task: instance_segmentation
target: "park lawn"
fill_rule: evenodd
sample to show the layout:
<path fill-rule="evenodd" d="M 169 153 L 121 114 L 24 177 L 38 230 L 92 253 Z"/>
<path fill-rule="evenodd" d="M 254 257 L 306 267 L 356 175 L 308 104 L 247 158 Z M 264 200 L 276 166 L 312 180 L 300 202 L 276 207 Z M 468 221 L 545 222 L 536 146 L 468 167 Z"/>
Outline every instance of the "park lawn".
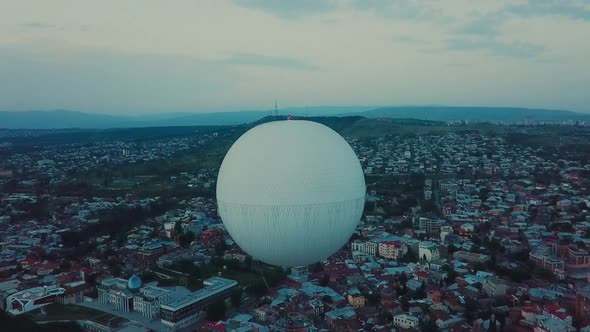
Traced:
<path fill-rule="evenodd" d="M 251 285 L 256 282 L 262 279 L 262 275 L 253 272 L 243 271 L 228 271 L 221 272 L 221 276 L 227 278 L 232 279 L 237 281 L 239 285 L 243 287 Z"/>
<path fill-rule="evenodd" d="M 68 320 L 88 320 L 109 326 L 119 326 L 128 320 L 123 318 L 95 309 L 72 304 L 63 305 L 65 304 L 54 303 L 44 307 L 45 314 L 39 314 L 29 316 L 35 321 Z"/>

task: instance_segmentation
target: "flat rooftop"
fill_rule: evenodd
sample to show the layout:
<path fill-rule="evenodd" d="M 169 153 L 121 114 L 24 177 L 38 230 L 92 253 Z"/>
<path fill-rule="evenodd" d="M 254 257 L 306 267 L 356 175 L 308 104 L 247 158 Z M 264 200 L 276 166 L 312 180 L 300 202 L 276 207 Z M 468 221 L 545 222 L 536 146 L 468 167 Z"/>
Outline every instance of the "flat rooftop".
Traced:
<path fill-rule="evenodd" d="M 103 286 L 110 287 L 114 285 L 124 288 L 127 286 L 128 280 L 127 280 L 120 278 L 106 278 L 101 281 L 101 283 Z"/>
<path fill-rule="evenodd" d="M 168 310 L 175 311 L 187 306 L 201 301 L 222 292 L 238 285 L 236 281 L 220 277 L 213 277 L 205 280 L 202 284 L 206 287 L 197 291 L 180 298 L 174 300 L 166 304 L 162 304 L 161 308 Z"/>
<path fill-rule="evenodd" d="M 167 290 L 159 287 L 151 286 L 145 286 L 147 287 L 143 287 L 140 289 L 140 293 L 146 297 L 153 298 L 158 298 L 168 293 L 171 293 Z"/>

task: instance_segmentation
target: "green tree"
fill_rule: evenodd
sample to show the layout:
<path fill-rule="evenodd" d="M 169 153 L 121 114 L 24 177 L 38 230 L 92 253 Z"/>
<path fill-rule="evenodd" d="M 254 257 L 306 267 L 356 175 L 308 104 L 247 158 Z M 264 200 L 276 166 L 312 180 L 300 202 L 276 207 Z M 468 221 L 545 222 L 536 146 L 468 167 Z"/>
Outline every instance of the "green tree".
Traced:
<path fill-rule="evenodd" d="M 120 277 L 122 273 L 122 267 L 118 264 L 111 266 L 111 272 L 114 277 Z"/>
<path fill-rule="evenodd" d="M 466 320 L 470 322 L 476 319 L 477 320 L 479 303 L 476 301 L 472 299 L 468 299 L 464 307 L 465 309 L 465 316 Z"/>
<path fill-rule="evenodd" d="M 249 270 L 252 268 L 252 261 L 253 261 L 252 257 L 248 255 L 248 257 L 247 255 L 244 261 L 244 264 L 246 269 Z"/>
<path fill-rule="evenodd" d="M 381 294 L 377 292 L 371 292 L 373 291 L 369 292 L 364 296 L 367 298 L 367 301 L 370 306 L 374 306 L 380 303 L 381 298 Z"/>
<path fill-rule="evenodd" d="M 402 272 L 399 276 L 399 284 L 405 287 L 408 280 L 408 277 L 406 273 L 404 272 Z"/>
<path fill-rule="evenodd" d="M 262 279 L 258 279 L 254 281 L 253 281 L 248 288 L 248 292 L 258 296 L 261 296 L 267 293 L 267 289 L 266 285 Z"/>
<path fill-rule="evenodd" d="M 311 266 L 310 267 L 310 271 L 313 273 L 315 273 L 323 271 L 323 264 L 321 262 L 317 262 L 319 263 L 316 263 Z"/>
<path fill-rule="evenodd" d="M 418 299 L 422 299 L 427 297 L 426 290 L 426 286 L 424 280 L 421 285 L 416 291 L 415 298 Z"/>
<path fill-rule="evenodd" d="M 24 315 L 20 315 L 14 316 L 9 314 L 2 310 L 0 310 L 0 326 L 2 326 L 2 331 L 38 331 L 42 332 L 46 331 L 75 332 L 80 332 L 83 330 L 75 323 L 58 322 L 38 325 L 29 318 Z"/>
<path fill-rule="evenodd" d="M 400 299 L 400 303 L 403 311 L 407 312 L 409 309 L 410 305 L 409 304 L 409 300 L 408 296 L 402 296 Z"/>
<path fill-rule="evenodd" d="M 71 267 L 71 265 L 70 261 L 66 260 L 60 263 L 60 270 L 65 272 L 70 271 Z"/>
<path fill-rule="evenodd" d="M 237 288 L 233 291 L 232 291 L 230 299 L 233 307 L 235 308 L 239 308 L 241 304 L 242 298 L 242 290 L 241 288 Z"/>
<path fill-rule="evenodd" d="M 206 313 L 206 317 L 208 321 L 218 321 L 224 319 L 226 311 L 226 307 L 225 303 L 223 299 L 218 299 L 207 306 Z"/>
<path fill-rule="evenodd" d="M 227 246 L 223 240 L 220 240 L 215 246 L 215 252 L 216 256 L 223 256 L 227 247 Z"/>
<path fill-rule="evenodd" d="M 37 202 L 31 210 L 30 213 L 31 216 L 36 219 L 45 219 L 49 217 L 50 216 L 49 203 L 47 198 L 44 198 L 38 197 Z"/>
<path fill-rule="evenodd" d="M 455 278 L 457 277 L 457 273 L 455 272 L 453 268 L 450 268 L 448 272 L 447 273 L 446 283 L 449 284 L 451 284 L 455 282 Z"/>
<path fill-rule="evenodd" d="M 539 272 L 539 276 L 544 279 L 550 282 L 556 282 L 557 280 L 556 276 L 550 270 L 542 268 Z"/>
<path fill-rule="evenodd" d="M 490 326 L 488 330 L 490 332 L 497 332 L 497 322 L 495 318 L 494 318 L 490 320 Z"/>
<path fill-rule="evenodd" d="M 178 220 L 175 224 L 175 225 L 174 229 L 176 234 L 181 234 L 182 232 L 182 223 L 179 221 Z"/>
<path fill-rule="evenodd" d="M 481 239 L 478 234 L 474 234 L 471 236 L 471 240 L 475 245 L 480 246 L 482 243 Z"/>
<path fill-rule="evenodd" d="M 179 236 L 179 244 L 184 247 L 185 247 L 189 246 L 192 241 L 194 241 L 195 237 L 194 233 L 191 231 L 186 231 Z"/>
<path fill-rule="evenodd" d="M 125 243 L 127 240 L 127 234 L 124 232 L 119 232 L 121 233 L 117 233 L 115 237 L 116 239 L 117 248 L 118 247 L 122 247 Z"/>
<path fill-rule="evenodd" d="M 421 322 L 420 327 L 420 331 L 423 332 L 436 332 L 438 331 L 438 327 L 436 324 L 436 319 L 433 318 L 429 316 L 428 316 Z"/>
<path fill-rule="evenodd" d="M 489 196 L 490 190 L 487 188 L 481 188 L 479 191 L 479 197 L 482 201 L 486 200 Z"/>
<path fill-rule="evenodd" d="M 406 254 L 405 255 L 401 257 L 400 262 L 405 263 L 414 263 L 418 261 L 418 257 L 412 250 L 408 250 Z"/>
<path fill-rule="evenodd" d="M 157 278 L 156 274 L 154 272 L 146 270 L 147 271 L 143 271 L 140 275 L 141 280 L 145 283 L 151 282 L 156 280 Z"/>
<path fill-rule="evenodd" d="M 474 272 L 481 271 L 485 271 L 485 266 L 484 264 L 480 262 L 476 262 L 473 267 Z"/>
<path fill-rule="evenodd" d="M 181 272 L 189 274 L 192 276 L 200 277 L 200 271 L 199 267 L 195 265 L 193 261 L 189 259 L 182 259 L 177 262 L 170 267 L 174 270 L 177 270 Z"/>
<path fill-rule="evenodd" d="M 12 193 L 16 192 L 18 183 L 19 182 L 15 179 L 10 179 L 12 180 L 8 180 L 3 186 L 3 191 L 7 193 Z"/>
<path fill-rule="evenodd" d="M 425 200 L 421 202 L 421 208 L 423 212 L 429 212 L 438 214 L 439 212 L 439 211 L 435 202 L 433 202 L 435 201 L 431 199 L 429 200 Z"/>

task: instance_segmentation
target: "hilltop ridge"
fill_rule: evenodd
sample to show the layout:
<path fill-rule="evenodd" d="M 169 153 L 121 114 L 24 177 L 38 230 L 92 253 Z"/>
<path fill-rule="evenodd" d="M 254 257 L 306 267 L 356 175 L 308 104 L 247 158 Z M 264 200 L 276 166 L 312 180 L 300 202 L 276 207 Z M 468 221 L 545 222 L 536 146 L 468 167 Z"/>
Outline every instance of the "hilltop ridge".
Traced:
<path fill-rule="evenodd" d="M 45 111 L 0 112 L 0 128 L 9 129 L 64 129 L 68 128 L 91 129 L 155 127 L 180 126 L 204 126 L 237 125 L 252 123 L 269 116 L 273 111 L 246 111 L 207 113 L 170 113 L 138 115 L 108 115 L 66 110 L 51 110 Z M 480 121 L 498 121 L 511 122 L 526 121 L 541 122 L 590 121 L 590 114 L 559 110 L 534 109 L 502 107 L 463 107 L 441 106 L 418 106 L 384 107 L 378 108 L 365 106 L 353 107 L 339 107 L 324 106 L 304 108 L 289 108 L 278 110 L 284 118 L 287 114 L 298 117 L 303 116 L 310 118 L 333 116 L 339 117 L 348 116 L 370 118 L 414 119 L 422 121 L 455 121 L 459 120 Z"/>

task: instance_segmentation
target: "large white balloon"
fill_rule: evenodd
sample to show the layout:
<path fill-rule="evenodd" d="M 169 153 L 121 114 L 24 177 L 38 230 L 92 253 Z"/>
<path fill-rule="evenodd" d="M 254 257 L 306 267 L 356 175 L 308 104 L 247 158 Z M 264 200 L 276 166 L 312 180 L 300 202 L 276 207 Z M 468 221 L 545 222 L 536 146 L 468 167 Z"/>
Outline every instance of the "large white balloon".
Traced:
<path fill-rule="evenodd" d="M 346 243 L 360 220 L 364 205 L 366 187 L 360 162 L 349 144 L 337 133 L 324 125 L 312 121 L 289 120 L 271 122 L 256 126 L 241 136 L 232 146 L 226 155 L 220 168 L 217 183 L 217 193 L 218 211 L 229 234 L 240 247 L 256 259 L 274 265 L 288 267 L 311 264 L 326 258 L 334 253 Z"/>

